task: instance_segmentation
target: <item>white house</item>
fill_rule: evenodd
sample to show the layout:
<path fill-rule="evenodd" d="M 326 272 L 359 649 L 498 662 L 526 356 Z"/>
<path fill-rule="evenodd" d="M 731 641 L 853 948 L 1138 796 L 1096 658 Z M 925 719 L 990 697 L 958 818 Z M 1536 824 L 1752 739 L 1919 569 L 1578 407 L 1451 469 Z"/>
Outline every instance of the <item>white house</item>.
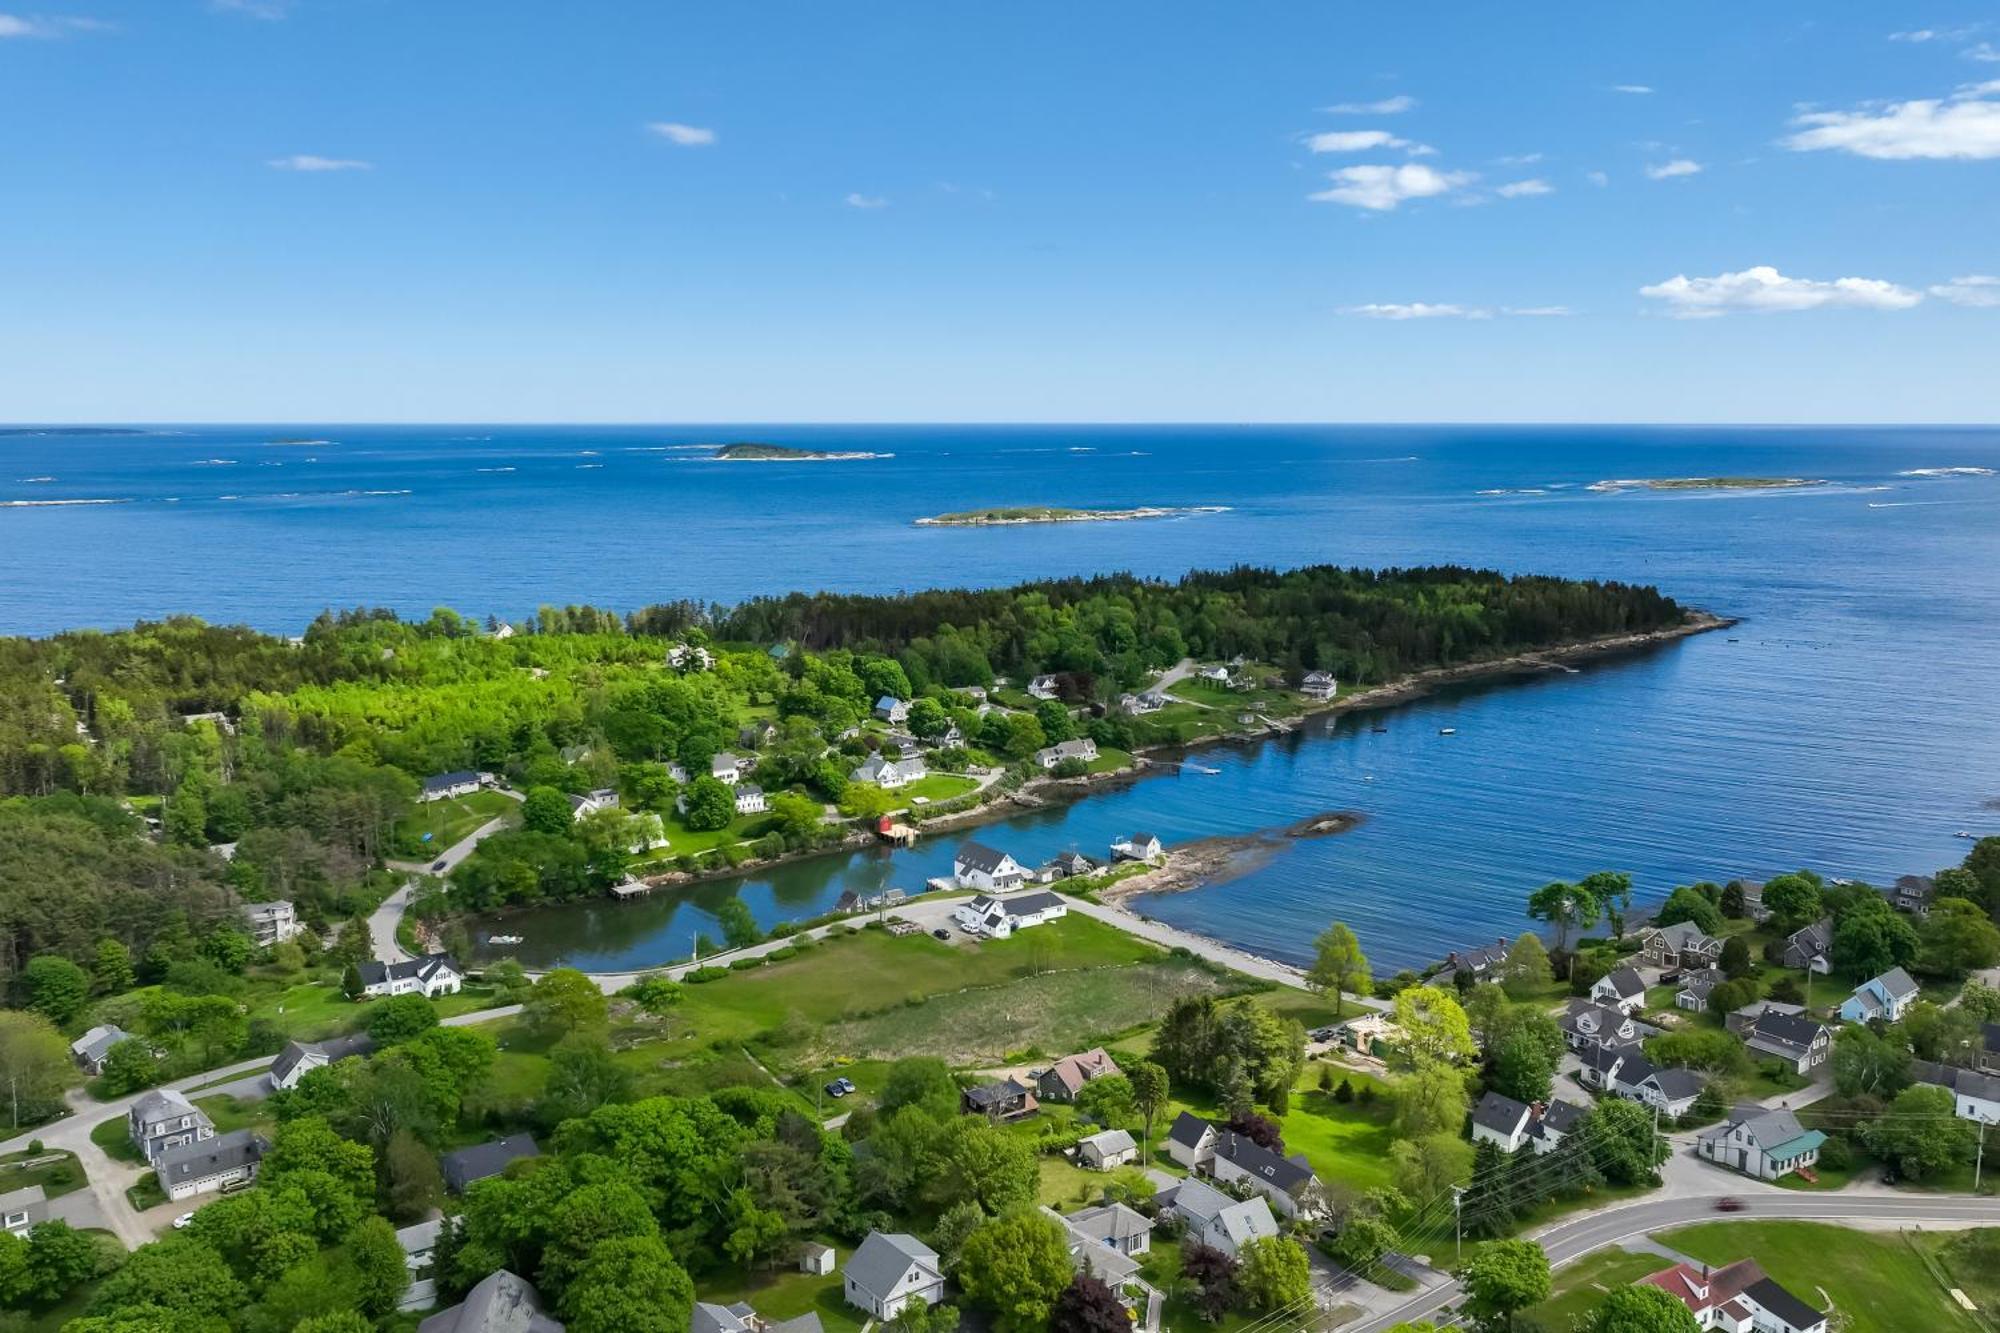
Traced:
<path fill-rule="evenodd" d="M 1037 675 L 1030 681 L 1026 692 L 1035 699 L 1052 700 L 1058 697 L 1057 679 L 1052 675 Z"/>
<path fill-rule="evenodd" d="M 674 644 L 667 649 L 665 659 L 668 666 L 678 670 L 706 670 L 713 666 L 713 655 L 704 647 L 681 644 Z"/>
<path fill-rule="evenodd" d="M 479 790 L 485 775 L 475 771 L 456 771 L 430 776 L 423 781 L 417 800 L 426 802 L 463 796 Z"/>
<path fill-rule="evenodd" d="M 165 1152 L 215 1136 L 215 1130 L 211 1119 L 179 1092 L 169 1089 L 154 1089 L 139 1097 L 128 1110 L 128 1134 L 148 1163 L 155 1163 Z"/>
<path fill-rule="evenodd" d="M 599 788 L 579 795 L 573 794 L 568 798 L 572 808 L 572 819 L 578 820 L 602 810 L 619 808 L 621 803 L 619 793 L 614 788 Z"/>
<path fill-rule="evenodd" d="M 1190 1178 L 1160 1192 L 1156 1197 L 1163 1214 L 1180 1218 L 1186 1226 L 1187 1239 L 1234 1257 L 1249 1241 L 1279 1236 L 1278 1223 L 1262 1194 L 1239 1202 L 1204 1181 Z"/>
<path fill-rule="evenodd" d="M 765 812 L 768 807 L 765 793 L 759 786 L 752 784 L 740 784 L 734 790 L 734 806 L 736 814 L 745 815 Z"/>
<path fill-rule="evenodd" d="M 953 877 L 958 887 L 995 892 L 1003 892 L 1020 888 L 1029 878 L 1029 871 L 1009 855 L 969 840 L 960 846 L 954 858 Z"/>
<path fill-rule="evenodd" d="M 377 960 L 366 960 L 357 965 L 366 997 L 375 997 L 419 993 L 429 998 L 459 992 L 463 983 L 463 974 L 448 954 L 434 953 L 419 958 L 385 964 Z"/>
<path fill-rule="evenodd" d="M 744 768 L 742 760 L 733 753 L 725 751 L 712 756 L 709 775 L 729 785 L 735 785 L 741 778 Z"/>
<path fill-rule="evenodd" d="M 1216 1127 L 1209 1122 L 1188 1112 L 1182 1111 L 1170 1129 L 1166 1145 L 1167 1156 L 1190 1172 L 1205 1167 L 1212 1161 L 1218 1134 Z"/>
<path fill-rule="evenodd" d="M 1119 697 L 1118 706 L 1121 710 L 1130 715 L 1143 715 L 1159 711 L 1167 706 L 1170 700 L 1167 696 L 1157 691 L 1148 690 L 1137 694 L 1124 694 Z"/>
<path fill-rule="evenodd" d="M 71 1044 L 70 1048 L 77 1063 L 88 1073 L 95 1075 L 102 1073 L 104 1061 L 112 1047 L 132 1036 L 118 1026 L 106 1024 L 92 1027 Z"/>
<path fill-rule="evenodd" d="M 1207 681 L 1226 684 L 1231 678 L 1230 669 L 1224 665 L 1217 664 L 1201 667 L 1197 673 L 1200 679 Z"/>
<path fill-rule="evenodd" d="M 1598 980 L 1590 990 L 1591 999 L 1627 1014 L 1633 1013 L 1643 1005 L 1647 988 L 1643 979 L 1632 967 L 1620 967 Z"/>
<path fill-rule="evenodd" d="M 1055 894 L 1040 892 L 1007 898 L 997 898 L 981 893 L 954 911 L 954 921 L 968 933 L 999 939 L 1009 938 L 1014 932 L 1064 917 L 1068 910 L 1066 902 Z"/>
<path fill-rule="evenodd" d="M 1657 1287 L 1684 1304 L 1700 1328 L 1720 1330 L 1724 1333 L 1826 1333 L 1829 1316 L 1809 1306 L 1769 1277 L 1754 1260 L 1746 1259 L 1718 1268 L 1696 1268 L 1684 1262 L 1640 1279 L 1639 1284 Z"/>
<path fill-rule="evenodd" d="M 2000 1077 L 1971 1069 L 1957 1068 L 1926 1061 L 1911 1061 L 1911 1077 L 1915 1082 L 1942 1087 L 1953 1093 L 1957 1117 L 1985 1124 L 2000 1124 Z"/>
<path fill-rule="evenodd" d="M 268 948 L 296 937 L 303 928 L 297 919 L 294 903 L 284 900 L 242 904 L 239 909 L 254 943 L 260 948 Z"/>
<path fill-rule="evenodd" d="M 1296 1218 L 1307 1209 L 1308 1192 L 1318 1181 L 1302 1154 L 1288 1158 L 1230 1130 L 1218 1131 L 1208 1169 L 1219 1184 L 1246 1186 L 1266 1198 L 1274 1209 L 1288 1218 Z"/>
<path fill-rule="evenodd" d="M 1112 1129 L 1084 1137 L 1077 1142 L 1079 1164 L 1090 1170 L 1108 1171 L 1136 1160 L 1138 1153 L 1137 1146 L 1130 1133 L 1122 1129 Z"/>
<path fill-rule="evenodd" d="M 835 1269 L 837 1257 L 834 1247 L 816 1242 L 806 1242 L 801 1245 L 799 1264 L 800 1272 L 817 1276 L 830 1275 Z"/>
<path fill-rule="evenodd" d="M 1658 1028 L 1636 1019 L 1619 1009 L 1608 1008 L 1584 999 L 1572 999 L 1558 1023 L 1570 1048 L 1580 1052 L 1596 1047 L 1634 1045 L 1659 1032 Z"/>
<path fill-rule="evenodd" d="M 164 1150 L 154 1161 L 155 1174 L 168 1199 L 178 1201 L 201 1194 L 224 1190 L 253 1180 L 269 1143 L 250 1129 L 240 1129 Z"/>
<path fill-rule="evenodd" d="M 1111 844 L 1110 849 L 1113 860 L 1150 861 L 1164 854 L 1163 844 L 1157 836 L 1144 832 L 1138 832 Z"/>
<path fill-rule="evenodd" d="M 945 1284 L 938 1254 L 910 1234 L 872 1231 L 850 1257 L 843 1271 L 843 1292 L 849 1304 L 880 1321 L 893 1320 L 911 1299 L 920 1297 L 930 1304 L 939 1304 Z"/>
<path fill-rule="evenodd" d="M 1790 1110 L 1770 1110 L 1753 1103 L 1738 1107 L 1727 1122 L 1704 1131 L 1697 1138 L 1698 1156 L 1763 1180 L 1775 1180 L 1801 1168 L 1810 1168 L 1816 1161 L 1826 1136 L 1818 1130 L 1806 1130 Z"/>
<path fill-rule="evenodd" d="M 1099 756 L 1095 741 L 1087 737 L 1064 741 L 1037 751 L 1034 758 L 1044 770 L 1051 770 L 1067 760 L 1076 760 L 1087 763 L 1094 761 Z"/>
<path fill-rule="evenodd" d="M 406 1226 L 396 1231 L 396 1239 L 405 1255 L 405 1266 L 411 1278 L 398 1304 L 398 1310 L 405 1312 L 428 1309 L 436 1302 L 436 1281 L 431 1275 L 435 1251 L 443 1219 L 433 1219 Z"/>
<path fill-rule="evenodd" d="M 35 1184 L 0 1194 L 0 1229 L 25 1240 L 33 1228 L 48 1218 L 46 1194 L 43 1185 Z"/>
<path fill-rule="evenodd" d="M 1333 699 L 1337 692 L 1337 680 L 1332 674 L 1318 671 L 1308 672 L 1303 678 L 1300 687 L 1300 692 L 1310 699 L 1323 702 Z"/>
<path fill-rule="evenodd" d="M 1535 1118 L 1533 1106 L 1488 1090 L 1472 1112 L 1471 1135 L 1473 1143 L 1492 1142 L 1504 1152 L 1511 1153 L 1529 1141 Z"/>
<path fill-rule="evenodd" d="M 1877 1018 L 1892 1023 L 1899 1021 L 1910 1004 L 1919 996 L 1918 985 L 1902 967 L 1895 967 L 1861 984 L 1842 1005 L 1840 1012 L 1842 1019 L 1849 1022 L 1864 1023 Z"/>
<path fill-rule="evenodd" d="M 926 776 L 927 768 L 922 756 L 893 760 L 878 751 L 849 773 L 850 780 L 874 783 L 886 790 L 894 790 Z"/>
<path fill-rule="evenodd" d="M 900 725 L 907 721 L 910 708 L 909 702 L 886 695 L 877 700 L 873 712 L 875 717 L 892 725 Z"/>
<path fill-rule="evenodd" d="M 268 1078 L 273 1090 L 288 1090 L 295 1087 L 307 1073 L 348 1057 L 365 1055 L 374 1049 L 374 1042 L 366 1033 L 360 1033 L 316 1043 L 290 1042 L 268 1070 Z"/>

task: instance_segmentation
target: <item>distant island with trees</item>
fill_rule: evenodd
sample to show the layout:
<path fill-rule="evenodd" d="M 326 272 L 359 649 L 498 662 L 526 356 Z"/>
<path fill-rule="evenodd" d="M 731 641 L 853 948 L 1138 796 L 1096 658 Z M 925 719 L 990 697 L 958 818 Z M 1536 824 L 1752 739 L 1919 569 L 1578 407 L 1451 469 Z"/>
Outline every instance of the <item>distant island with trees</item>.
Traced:
<path fill-rule="evenodd" d="M 1007 526 L 1054 523 L 1126 521 L 1159 518 L 1181 517 L 1227 512 L 1227 506 L 1140 506 L 1122 509 L 1092 509 L 1055 506 L 1016 506 L 1012 507 L 993 507 L 954 512 L 915 519 L 917 526 Z"/>
<path fill-rule="evenodd" d="M 712 457 L 718 461 L 755 461 L 774 462 L 797 461 L 848 461 L 878 459 L 893 456 L 889 454 L 871 451 L 833 451 L 802 448 L 757 442 L 735 442 L 718 446 Z"/>

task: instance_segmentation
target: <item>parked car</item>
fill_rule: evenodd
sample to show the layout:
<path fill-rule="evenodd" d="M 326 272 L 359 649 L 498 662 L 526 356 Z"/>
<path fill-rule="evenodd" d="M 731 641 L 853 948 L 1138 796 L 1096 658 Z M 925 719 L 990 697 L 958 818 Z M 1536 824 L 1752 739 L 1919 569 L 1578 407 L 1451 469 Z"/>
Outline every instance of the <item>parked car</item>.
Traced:
<path fill-rule="evenodd" d="M 442 858 L 432 864 L 431 870 L 434 872 L 442 872 L 447 869 L 447 860 Z"/>
<path fill-rule="evenodd" d="M 951 937 L 951 932 L 945 928 L 937 928 L 932 931 L 933 936 L 938 939 L 948 941 Z"/>
<path fill-rule="evenodd" d="M 175 1217 L 172 1224 L 175 1230 L 186 1229 L 193 1222 L 195 1214 L 191 1211 Z"/>
<path fill-rule="evenodd" d="M 840 1077 L 826 1084 L 824 1089 L 827 1094 L 836 1098 L 844 1097 L 857 1091 L 856 1085 L 846 1077 Z"/>

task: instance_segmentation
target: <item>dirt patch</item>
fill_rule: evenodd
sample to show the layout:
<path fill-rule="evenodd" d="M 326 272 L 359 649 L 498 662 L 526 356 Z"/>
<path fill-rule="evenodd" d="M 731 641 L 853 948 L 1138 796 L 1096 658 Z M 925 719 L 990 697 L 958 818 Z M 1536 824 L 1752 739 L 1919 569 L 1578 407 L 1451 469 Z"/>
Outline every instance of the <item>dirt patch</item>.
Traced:
<path fill-rule="evenodd" d="M 1098 892 L 1101 899 L 1114 902 L 1140 894 L 1174 893 L 1239 877 L 1262 867 L 1294 841 L 1336 836 L 1359 826 L 1366 817 L 1357 811 L 1333 811 L 1310 816 L 1294 823 L 1249 833 L 1199 839 L 1170 849 L 1166 866 L 1124 879 Z"/>

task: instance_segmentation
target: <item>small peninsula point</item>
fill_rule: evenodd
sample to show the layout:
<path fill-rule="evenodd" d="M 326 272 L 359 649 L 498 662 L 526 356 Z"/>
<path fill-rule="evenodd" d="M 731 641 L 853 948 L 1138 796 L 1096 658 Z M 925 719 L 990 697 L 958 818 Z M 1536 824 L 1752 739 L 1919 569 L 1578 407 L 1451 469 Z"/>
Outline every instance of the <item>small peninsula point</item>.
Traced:
<path fill-rule="evenodd" d="M 1020 506 L 1016 507 L 994 507 L 948 513 L 915 519 L 916 526 L 942 526 L 963 527 L 1088 522 L 1109 522 L 1190 516 L 1226 512 L 1229 506 L 1142 506 L 1125 509 L 1090 509 L 1055 506 Z"/>
<path fill-rule="evenodd" d="M 797 461 L 845 461 L 878 459 L 894 456 L 887 453 L 868 451 L 826 451 L 754 442 L 737 442 L 718 446 L 712 458 L 720 461 L 759 461 L 774 462 Z"/>
<path fill-rule="evenodd" d="M 1604 480 L 1592 484 L 1588 489 L 1595 492 L 1614 493 L 1637 489 L 1667 491 L 1727 490 L 1734 489 L 1781 489 L 1817 486 L 1827 484 L 1821 479 L 1717 476 L 1703 477 Z"/>

